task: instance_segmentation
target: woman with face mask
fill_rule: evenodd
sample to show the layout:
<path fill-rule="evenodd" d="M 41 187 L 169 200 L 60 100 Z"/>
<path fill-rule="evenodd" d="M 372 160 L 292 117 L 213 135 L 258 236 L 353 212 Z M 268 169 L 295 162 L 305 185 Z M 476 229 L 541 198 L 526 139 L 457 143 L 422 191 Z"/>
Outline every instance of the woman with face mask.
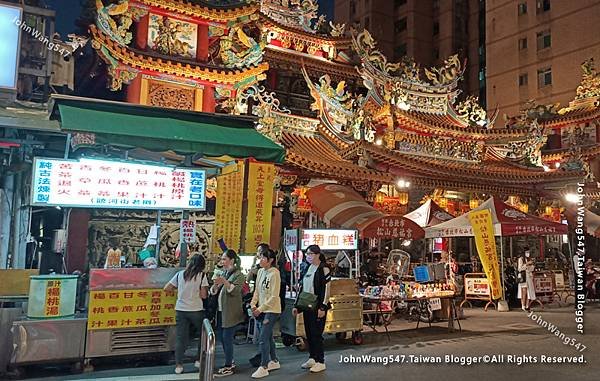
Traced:
<path fill-rule="evenodd" d="M 521 301 L 523 311 L 529 311 L 532 301 L 536 299 L 533 277 L 533 273 L 535 268 L 533 261 L 530 257 L 530 252 L 528 247 L 525 247 L 523 255 L 518 258 L 518 268 L 517 266 L 519 286 L 518 287 L 517 296 Z"/>
<path fill-rule="evenodd" d="M 214 284 L 209 291 L 213 295 L 218 295 L 217 324 L 217 338 L 222 344 L 225 356 L 225 361 L 224 366 L 219 369 L 214 376 L 218 378 L 228 376 L 234 374 L 235 366 L 233 362 L 234 338 L 235 334 L 240 324 L 244 322 L 245 317 L 242 308 L 242 289 L 245 279 L 244 275 L 239 271 L 240 259 L 234 250 L 228 249 L 223 254 L 220 261 L 222 265 L 222 270 L 214 280 Z"/>
<path fill-rule="evenodd" d="M 305 329 L 310 355 L 308 360 L 300 366 L 304 369 L 309 369 L 313 373 L 325 371 L 326 367 L 324 360 L 323 335 L 328 307 L 327 284 L 331 277 L 330 270 L 325 264 L 325 258 L 318 245 L 312 245 L 307 248 L 306 254 L 306 258 L 309 265 L 301 272 L 300 291 L 312 294 L 316 296 L 316 310 L 310 309 L 300 311 L 297 307 L 292 310 L 294 317 L 299 313 L 303 313 Z M 295 304 L 298 305 L 298 299 Z"/>
<path fill-rule="evenodd" d="M 280 288 L 281 280 L 279 271 L 276 266 L 276 253 L 270 249 L 262 253 L 259 264 L 261 268 L 258 272 L 255 285 L 255 289 L 251 303 L 251 307 L 252 313 L 258 323 L 259 337 L 259 350 L 261 354 L 261 363 L 257 370 L 252 374 L 252 378 L 262 378 L 268 376 L 270 371 L 280 369 L 280 364 L 275 351 L 275 344 L 273 334 L 273 328 L 276 321 L 281 313 Z"/>

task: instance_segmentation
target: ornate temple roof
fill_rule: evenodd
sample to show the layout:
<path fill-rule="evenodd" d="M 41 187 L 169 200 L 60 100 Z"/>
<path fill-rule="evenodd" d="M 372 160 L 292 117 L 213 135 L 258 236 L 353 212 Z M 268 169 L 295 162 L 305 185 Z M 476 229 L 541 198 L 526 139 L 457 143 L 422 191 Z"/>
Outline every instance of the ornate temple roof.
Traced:
<path fill-rule="evenodd" d="M 213 82 L 234 87 L 241 85 L 248 86 L 265 78 L 264 74 L 268 69 L 268 63 L 262 63 L 254 67 L 243 69 L 212 68 L 202 64 L 187 63 L 183 64 L 175 60 L 157 58 L 147 53 L 123 46 L 94 26 L 89 26 L 93 38 L 92 45 L 110 68 L 112 80 L 111 88 L 115 90 L 120 89 L 123 83 L 126 83 L 141 73 L 148 72 L 174 76 L 181 80 L 193 80 Z"/>
<path fill-rule="evenodd" d="M 229 4 L 225 7 L 219 6 L 216 4 L 205 2 L 205 4 L 196 4 L 188 1 L 178 0 L 134 0 L 129 2 L 130 7 L 139 8 L 149 10 L 156 8 L 182 15 L 205 19 L 218 22 L 223 22 L 234 21 L 242 17 L 248 17 L 254 14 L 260 9 L 260 4 L 241 2 Z"/>

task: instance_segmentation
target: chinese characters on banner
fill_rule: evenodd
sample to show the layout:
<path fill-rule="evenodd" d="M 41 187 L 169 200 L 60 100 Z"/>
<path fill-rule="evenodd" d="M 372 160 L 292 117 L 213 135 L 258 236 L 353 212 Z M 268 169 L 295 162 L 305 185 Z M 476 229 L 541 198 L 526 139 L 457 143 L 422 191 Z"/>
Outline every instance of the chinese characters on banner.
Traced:
<path fill-rule="evenodd" d="M 55 317 L 59 316 L 60 297 L 61 289 L 61 280 L 50 280 L 47 282 L 46 289 L 45 305 L 44 312 L 44 316 L 51 317 Z"/>
<path fill-rule="evenodd" d="M 215 223 L 213 237 L 213 253 L 222 253 L 217 239 L 223 238 L 226 246 L 239 252 L 240 246 L 241 225 L 244 179 L 244 163 L 240 160 L 237 164 L 237 170 L 228 174 L 217 177 L 217 194 Z"/>
<path fill-rule="evenodd" d="M 197 242 L 196 241 L 196 222 L 193 220 L 181 220 L 180 225 L 180 229 L 182 241 L 188 244 Z"/>
<path fill-rule="evenodd" d="M 302 232 L 301 249 L 304 250 L 309 246 L 314 244 L 319 246 L 323 250 L 356 250 L 358 246 L 358 231 L 356 230 L 316 229 L 304 229 Z"/>
<path fill-rule="evenodd" d="M 92 330 L 169 325 L 175 325 L 175 311 L 176 293 L 158 289 L 135 289 L 130 290 L 91 291 L 88 316 L 88 330 Z"/>
<path fill-rule="evenodd" d="M 263 242 L 269 242 L 270 238 L 272 205 L 273 201 L 273 184 L 275 172 L 275 168 L 273 164 L 250 162 L 248 174 L 248 212 L 246 220 L 245 249 L 246 252 L 253 252 L 257 245 Z"/>
<path fill-rule="evenodd" d="M 87 207 L 173 210 L 177 209 L 198 210 L 205 210 L 205 188 L 206 184 L 205 171 L 201 170 L 182 169 L 156 165 L 149 165 L 130 162 L 90 159 L 71 160 L 35 158 L 32 185 L 32 204 L 44 206 L 51 205 Z"/>
<path fill-rule="evenodd" d="M 502 297 L 502 293 L 500 277 L 494 232 L 491 213 L 487 208 L 479 211 L 473 211 L 468 213 L 468 218 L 473 229 L 476 245 L 482 264 L 485 273 L 486 273 L 491 290 L 492 299 L 498 299 Z"/>

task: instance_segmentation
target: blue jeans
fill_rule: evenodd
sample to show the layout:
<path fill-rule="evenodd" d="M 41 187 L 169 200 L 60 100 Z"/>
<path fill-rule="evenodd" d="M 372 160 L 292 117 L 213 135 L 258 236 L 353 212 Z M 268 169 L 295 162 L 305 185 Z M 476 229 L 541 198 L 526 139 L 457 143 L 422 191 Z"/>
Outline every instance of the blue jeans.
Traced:
<path fill-rule="evenodd" d="M 202 324 L 204 316 L 204 311 L 176 311 L 176 343 L 175 354 L 176 364 L 183 364 L 184 353 L 188 343 L 189 337 L 189 329 L 190 325 L 194 325 L 196 328 L 200 338 L 198 348 L 198 355 L 200 355 L 201 338 L 203 329 Z"/>
<path fill-rule="evenodd" d="M 279 313 L 265 313 L 264 319 L 262 321 L 258 321 L 259 337 L 259 351 L 261 354 L 261 366 L 267 368 L 269 361 L 278 361 L 275 350 L 275 343 L 273 335 L 273 328 L 276 321 L 279 316 Z"/>
<path fill-rule="evenodd" d="M 217 340 L 221 341 L 224 352 L 225 357 L 225 361 L 224 366 L 228 367 L 232 366 L 233 360 L 233 353 L 234 337 L 239 325 L 236 325 L 232 327 L 224 328 L 222 326 L 222 312 L 219 311 L 217 314 Z"/>

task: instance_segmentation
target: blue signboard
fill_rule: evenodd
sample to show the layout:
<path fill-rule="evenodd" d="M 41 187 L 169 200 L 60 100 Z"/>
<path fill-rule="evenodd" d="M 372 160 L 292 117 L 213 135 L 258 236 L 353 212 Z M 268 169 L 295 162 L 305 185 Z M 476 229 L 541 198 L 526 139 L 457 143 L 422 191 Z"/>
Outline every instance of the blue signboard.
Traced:
<path fill-rule="evenodd" d="M 127 161 L 118 161 L 94 159 L 67 160 L 62 159 L 35 158 L 32 185 L 32 205 L 98 208 L 154 209 L 169 210 L 205 210 L 206 172 L 200 169 L 178 168 Z"/>

